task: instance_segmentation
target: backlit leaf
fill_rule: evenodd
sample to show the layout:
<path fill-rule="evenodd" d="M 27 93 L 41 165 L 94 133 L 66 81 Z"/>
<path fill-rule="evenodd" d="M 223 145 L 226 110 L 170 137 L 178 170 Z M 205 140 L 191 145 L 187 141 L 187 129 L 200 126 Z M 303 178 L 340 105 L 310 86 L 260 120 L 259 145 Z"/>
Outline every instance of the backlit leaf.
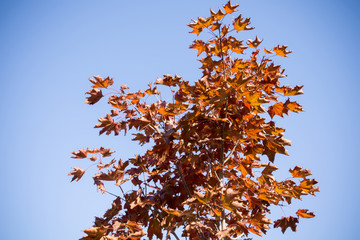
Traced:
<path fill-rule="evenodd" d="M 315 214 L 312 212 L 308 212 L 308 209 L 299 209 L 296 213 L 299 217 L 306 218 L 311 218 L 315 217 Z"/>

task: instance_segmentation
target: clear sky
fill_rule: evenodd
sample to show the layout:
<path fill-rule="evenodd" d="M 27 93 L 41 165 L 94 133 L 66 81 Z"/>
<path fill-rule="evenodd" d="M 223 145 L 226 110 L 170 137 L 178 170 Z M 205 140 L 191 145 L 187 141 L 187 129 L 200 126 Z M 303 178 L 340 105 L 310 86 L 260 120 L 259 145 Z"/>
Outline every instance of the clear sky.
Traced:
<path fill-rule="evenodd" d="M 130 86 L 133 90 L 145 88 L 146 84 L 165 74 L 178 74 L 191 81 L 197 80 L 201 73 L 196 57 L 196 51 L 188 48 L 195 36 L 186 25 L 193 18 L 209 15 L 209 7 L 214 9 L 227 2 L 218 0 L 175 1 L 69 0 L 53 1 L 33 0 L 13 0 L 0 2 L 0 71 L 1 75 L 0 118 L 1 181 L 0 227 L 1 239 L 53 240 L 78 239 L 83 235 L 82 230 L 91 226 L 95 216 L 100 216 L 109 206 L 113 197 L 97 193 L 89 174 L 79 182 L 70 184 L 70 179 L 67 175 L 72 166 L 87 166 L 79 160 L 70 159 L 71 151 L 87 147 L 111 147 L 118 152 L 116 157 L 128 158 L 141 150 L 127 138 L 102 136 L 93 127 L 99 117 L 104 116 L 108 110 L 104 104 L 89 106 L 84 103 L 84 93 L 91 87 L 87 79 L 92 75 L 111 76 L 118 82 Z M 359 78 L 360 2 L 353 0 L 298 0 L 241 0 L 239 10 L 244 16 L 251 17 L 255 30 L 245 34 L 244 39 L 257 36 L 264 40 L 263 45 L 269 47 L 285 43 L 293 52 L 287 59 L 274 60 L 285 68 L 288 78 L 284 82 L 291 85 L 304 85 L 305 94 L 295 99 L 304 105 L 305 112 L 291 115 L 283 120 L 277 118 L 278 123 L 287 129 L 285 137 L 293 141 L 293 146 L 289 148 L 290 157 L 280 158 L 277 163 L 286 169 L 298 165 L 311 169 L 315 178 L 319 181 L 320 193 L 315 197 L 305 197 L 293 207 L 308 208 L 318 215 L 313 219 L 301 219 L 297 234 L 289 231 L 283 236 L 278 228 L 269 232 L 267 239 L 289 239 L 293 240 L 314 239 L 358 239 L 360 207 L 359 166 L 359 122 L 360 112 L 358 92 L 360 88 Z"/>

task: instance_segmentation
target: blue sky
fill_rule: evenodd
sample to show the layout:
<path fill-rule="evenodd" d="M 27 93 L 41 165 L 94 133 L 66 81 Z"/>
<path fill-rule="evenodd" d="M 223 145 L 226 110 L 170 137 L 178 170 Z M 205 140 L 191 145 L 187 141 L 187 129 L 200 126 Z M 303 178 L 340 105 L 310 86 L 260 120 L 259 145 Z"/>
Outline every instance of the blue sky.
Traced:
<path fill-rule="evenodd" d="M 214 9 L 227 2 L 218 0 L 174 1 L 160 0 L 156 1 L 86 0 L 70 1 L 15 0 L 0 2 L 0 67 L 2 90 L 0 95 L 1 127 L 0 143 L 2 172 L 0 178 L 2 183 L 0 227 L 2 239 L 34 239 L 41 240 L 79 239 L 82 235 L 82 230 L 92 225 L 93 217 L 101 215 L 111 202 L 112 196 L 98 194 L 89 175 L 77 183 L 71 183 L 67 174 L 73 166 L 87 166 L 77 160 L 70 159 L 70 153 L 78 148 L 103 146 L 112 148 L 117 151 L 117 157 L 128 158 L 142 150 L 127 138 L 102 136 L 93 127 L 97 119 L 108 111 L 104 104 L 89 106 L 84 103 L 84 94 L 90 86 L 87 78 L 93 75 L 110 76 L 120 83 L 126 84 L 134 90 L 145 86 L 164 74 L 178 74 L 189 80 L 197 80 L 201 73 L 196 57 L 196 50 L 187 49 L 196 35 L 188 34 L 190 29 L 185 25 L 193 18 L 209 15 L 209 7 Z M 241 0 L 239 10 L 244 16 L 251 17 L 255 30 L 238 37 L 245 39 L 257 36 L 264 39 L 263 46 L 286 44 L 293 52 L 288 58 L 275 60 L 285 68 L 288 76 L 284 83 L 292 85 L 303 84 L 305 94 L 296 99 L 303 104 L 305 112 L 283 119 L 277 119 L 277 123 L 286 128 L 286 138 L 293 140 L 293 146 L 289 148 L 290 156 L 278 160 L 278 165 L 286 169 L 298 165 L 311 169 L 315 178 L 319 181 L 320 192 L 317 197 L 305 197 L 304 201 L 296 203 L 294 207 L 308 208 L 316 213 L 317 218 L 301 220 L 297 233 L 288 232 L 283 236 L 279 229 L 271 230 L 266 239 L 357 239 L 360 209 L 358 144 L 360 111 L 358 93 L 360 88 L 358 59 L 360 36 L 359 32 L 360 16 L 358 12 L 360 5 L 359 1 L 311 0 L 296 1 L 276 0 Z"/>

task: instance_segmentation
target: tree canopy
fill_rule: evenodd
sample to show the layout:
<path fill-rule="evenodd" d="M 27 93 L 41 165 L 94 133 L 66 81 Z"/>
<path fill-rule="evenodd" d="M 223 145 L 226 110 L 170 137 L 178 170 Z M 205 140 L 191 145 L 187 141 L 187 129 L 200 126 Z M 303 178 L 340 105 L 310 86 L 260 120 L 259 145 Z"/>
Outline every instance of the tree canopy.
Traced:
<path fill-rule="evenodd" d="M 249 19 L 237 13 L 238 4 L 229 2 L 217 11 L 210 10 L 210 17 L 200 17 L 188 24 L 194 34 L 208 34 L 209 40 L 197 39 L 189 47 L 196 50 L 201 64 L 202 77 L 196 81 L 188 81 L 179 76 L 166 74 L 142 90 L 131 92 L 125 84 L 113 89 L 114 80 L 110 77 L 95 76 L 89 79 L 92 84 L 85 102 L 92 106 L 109 94 L 107 100 L 112 109 L 106 116 L 99 118 L 95 128 L 99 128 L 100 134 L 115 135 L 131 133 L 139 144 L 148 146 L 146 152 L 125 160 L 113 158 L 114 151 L 103 147 L 92 149 L 81 149 L 73 153 L 73 159 L 87 159 L 97 166 L 98 171 L 93 177 L 97 189 L 103 193 L 107 192 L 104 182 L 113 182 L 119 189 L 119 193 L 112 193 L 116 198 L 103 216 L 95 218 L 94 226 L 86 230 L 83 240 L 128 239 L 154 238 L 187 237 L 191 239 L 251 239 L 252 234 L 263 236 L 271 226 L 280 228 L 283 233 L 289 228 L 295 232 L 300 218 L 311 218 L 316 216 L 307 209 L 300 209 L 291 216 L 271 220 L 269 216 L 272 206 L 286 206 L 305 195 L 315 195 L 317 181 L 311 178 L 311 171 L 295 165 L 289 172 L 289 179 L 276 180 L 273 174 L 278 168 L 275 164 L 277 154 L 289 155 L 286 149 L 292 142 L 284 138 L 285 129 L 276 125 L 273 119 L 302 111 L 302 106 L 289 98 L 303 93 L 302 86 L 285 86 L 279 81 L 285 78 L 284 69 L 274 63 L 274 56 L 285 57 L 292 52 L 284 45 L 277 45 L 271 48 L 259 48 L 263 40 L 257 36 L 246 41 L 236 38 L 243 31 L 253 30 Z M 69 173 L 73 180 L 79 181 L 86 171 L 77 166 Z M 164 100 L 158 88 L 159 84 L 167 87 L 171 96 L 171 101 Z M 137 190 L 126 190 L 125 184 L 132 184 Z M 235 17 L 229 21 L 229 16 Z"/>

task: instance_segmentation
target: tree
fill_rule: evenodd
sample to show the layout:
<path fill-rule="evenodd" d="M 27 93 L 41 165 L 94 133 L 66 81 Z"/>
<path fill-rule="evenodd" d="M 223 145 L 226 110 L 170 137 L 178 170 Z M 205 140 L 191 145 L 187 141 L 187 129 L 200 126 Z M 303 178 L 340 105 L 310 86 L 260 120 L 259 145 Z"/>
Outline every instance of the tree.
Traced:
<path fill-rule="evenodd" d="M 289 97 L 302 94 L 302 86 L 289 87 L 280 85 L 280 79 L 286 77 L 282 68 L 270 59 L 274 56 L 286 57 L 290 52 L 285 45 L 277 45 L 270 50 L 258 48 L 262 41 L 257 37 L 247 40 L 246 44 L 235 37 L 239 32 L 251 30 L 250 19 L 238 14 L 231 23 L 226 23 L 225 18 L 236 13 L 238 4 L 233 5 L 228 1 L 223 10 L 211 11 L 208 18 L 199 17 L 188 25 L 197 36 L 205 30 L 211 34 L 209 41 L 195 40 L 190 48 L 197 50 L 201 61 L 202 78 L 192 83 L 179 76 L 165 75 L 159 78 L 144 91 L 130 92 L 124 84 L 108 99 L 108 104 L 113 108 L 109 114 L 99 119 L 95 127 L 100 129 L 100 133 L 119 135 L 120 131 L 131 131 L 134 136 L 133 140 L 149 147 L 145 153 L 126 160 L 107 160 L 115 152 L 102 147 L 98 149 L 81 149 L 73 154 L 73 158 L 88 159 L 97 165 L 98 171 L 93 178 L 98 190 L 106 194 L 105 181 L 114 182 L 119 188 L 119 194 L 112 193 L 116 198 L 103 217 L 95 219 L 94 226 L 84 231 L 86 235 L 82 240 L 111 239 L 139 239 L 147 234 L 147 238 L 180 238 L 174 230 L 181 229 L 183 237 L 194 239 L 240 239 L 252 234 L 264 235 L 273 223 L 268 217 L 272 206 L 282 206 L 291 204 L 293 199 L 300 199 L 304 195 L 315 195 L 317 181 L 309 178 L 311 171 L 298 166 L 290 169 L 291 179 L 279 181 L 272 175 L 278 168 L 274 165 L 276 153 L 288 155 L 286 148 L 291 142 L 283 137 L 285 129 L 275 125 L 273 117 L 283 117 L 291 112 L 301 112 L 303 107 L 295 101 L 291 101 Z M 110 89 L 114 82 L 110 77 L 95 76 L 89 79 L 93 85 L 85 102 L 91 105 L 103 98 L 103 91 L 115 91 Z M 294 216 L 284 217 L 274 221 L 274 228 L 280 227 L 283 234 L 289 226 L 295 232 L 299 218 L 310 218 L 316 216 L 306 209 L 299 209 Z M 156 85 L 167 86 L 172 96 L 172 101 L 164 101 Z M 77 182 L 86 171 L 75 166 L 73 171 L 69 173 Z M 138 189 L 124 192 L 122 186 L 130 183 Z"/>

